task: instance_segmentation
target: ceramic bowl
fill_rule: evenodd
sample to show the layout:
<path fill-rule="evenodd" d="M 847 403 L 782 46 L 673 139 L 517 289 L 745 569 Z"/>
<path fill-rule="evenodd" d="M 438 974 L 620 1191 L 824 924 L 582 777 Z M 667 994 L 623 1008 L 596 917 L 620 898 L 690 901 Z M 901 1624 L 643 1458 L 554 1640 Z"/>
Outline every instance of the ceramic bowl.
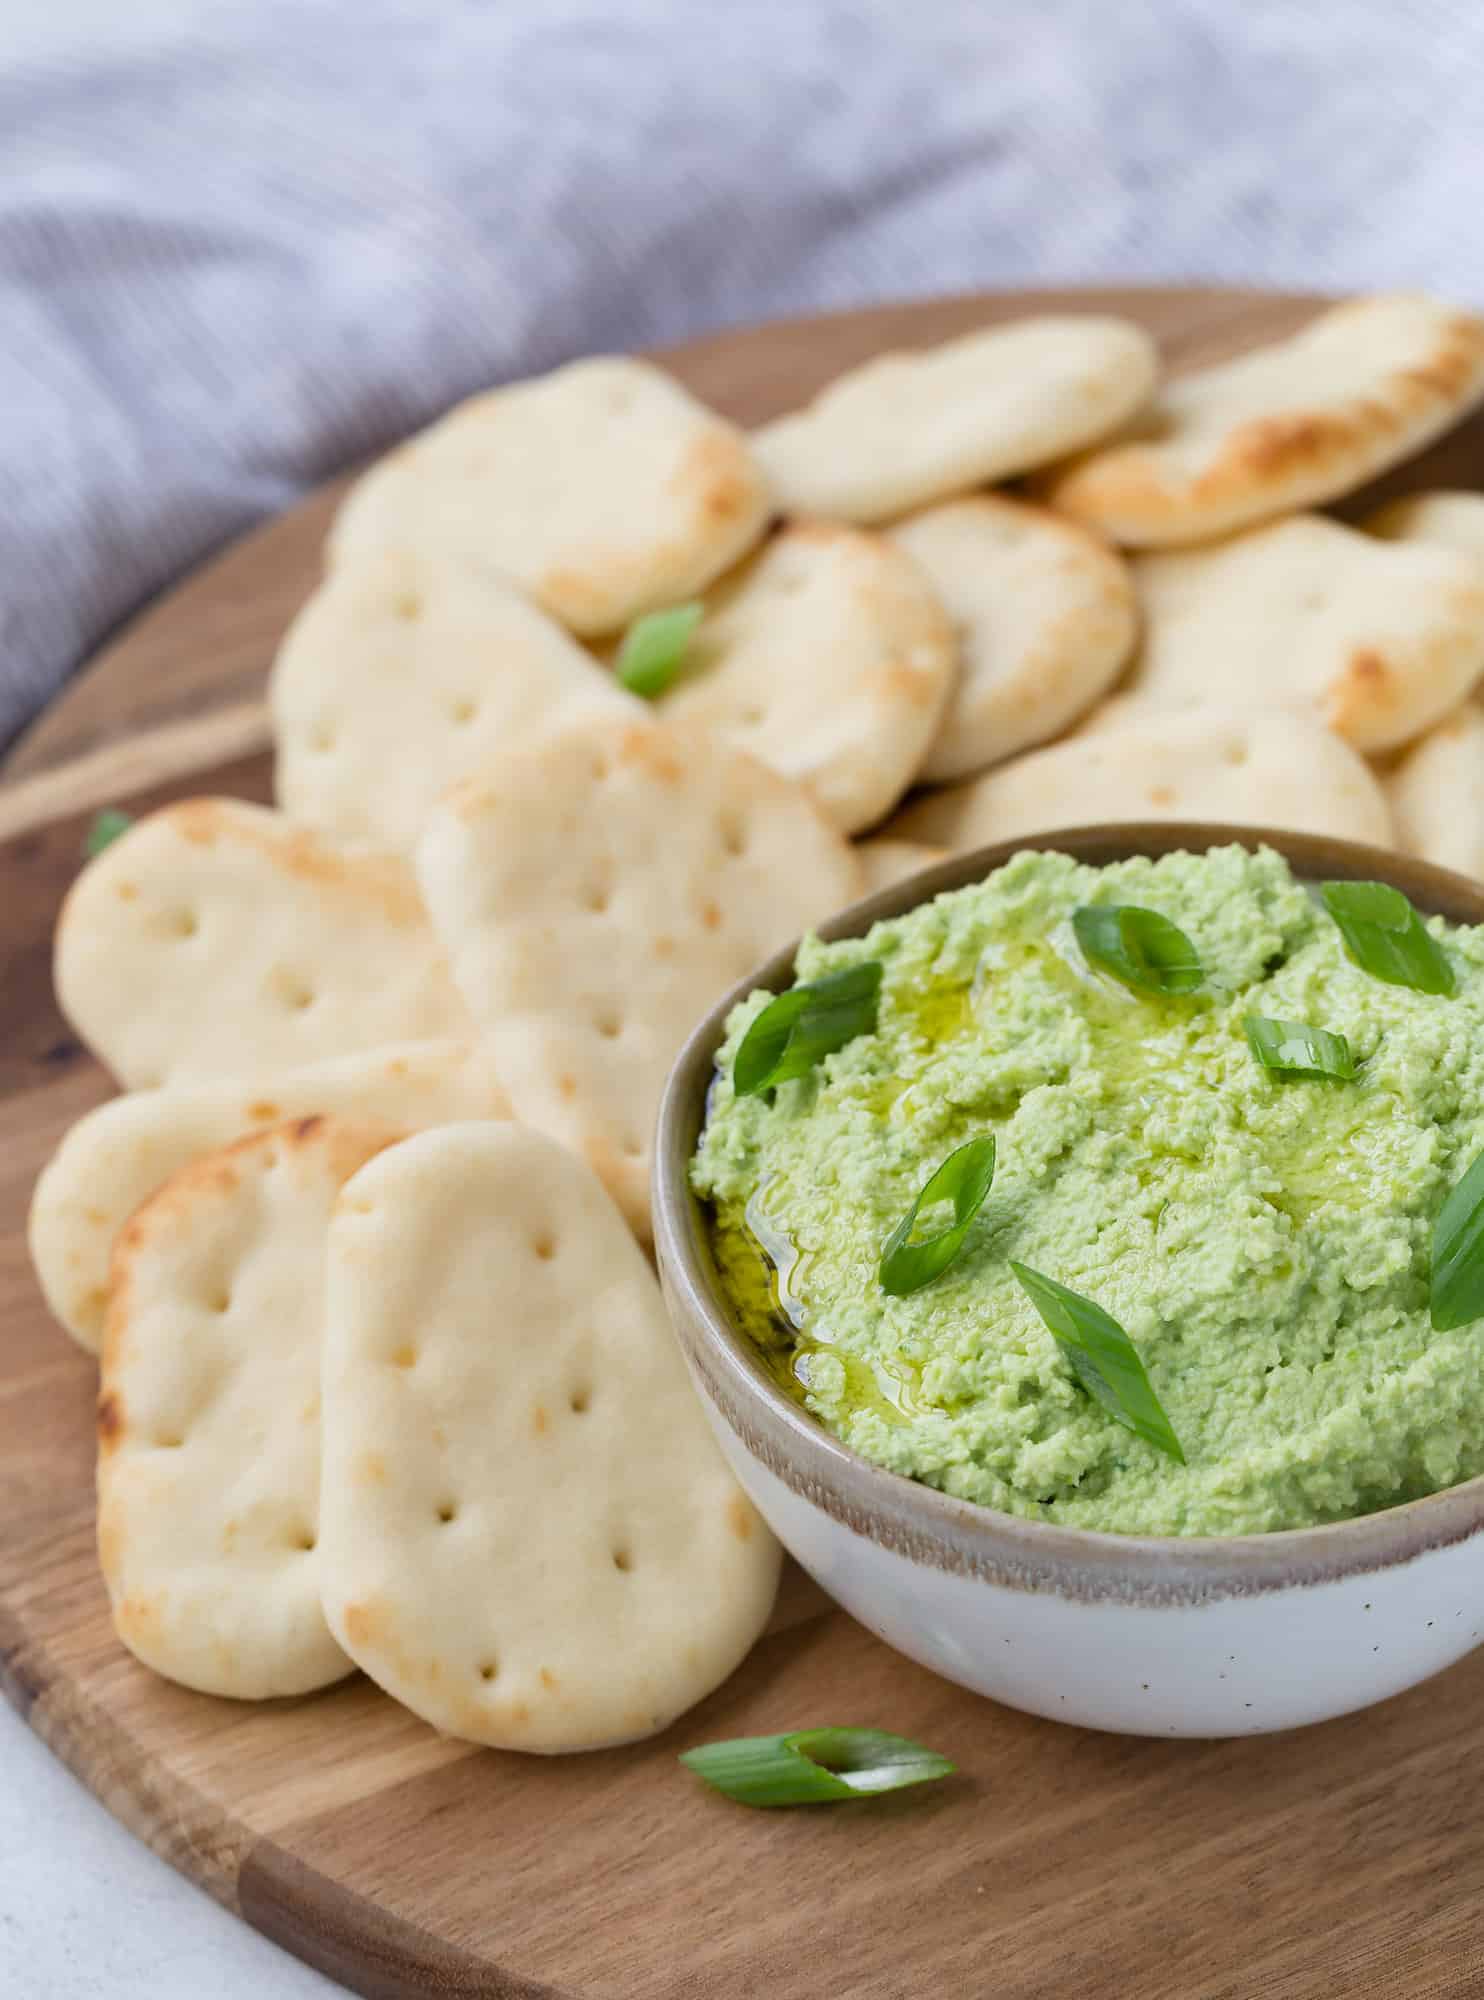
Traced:
<path fill-rule="evenodd" d="M 676 1330 L 717 1438 L 735 1474 L 787 1549 L 843 1607 L 893 1647 L 971 1690 L 1027 1711 L 1098 1729 L 1162 1736 L 1228 1736 L 1277 1730 L 1327 1719 L 1391 1696 L 1452 1664 L 1484 1635 L 1484 1478 L 1379 1513 L 1319 1528 L 1240 1538 L 1136 1538 L 1036 1523 L 958 1500 L 874 1466 L 840 1442 L 775 1385 L 730 1317 L 687 1175 L 728 1010 L 749 990 L 792 983 L 792 946 L 729 994 L 695 1030 L 673 1070 L 661 1109 L 655 1155 L 654 1207 L 659 1268 Z M 1484 885 L 1373 848 L 1282 831 L 1174 823 L 1073 829 L 958 856 L 853 906 L 821 929 L 827 939 L 858 935 L 940 893 L 980 879 L 1028 845 L 1052 848 L 1093 864 L 1221 844 L 1271 845 L 1306 879 L 1386 879 L 1426 912 L 1469 923 L 1484 923 Z"/>

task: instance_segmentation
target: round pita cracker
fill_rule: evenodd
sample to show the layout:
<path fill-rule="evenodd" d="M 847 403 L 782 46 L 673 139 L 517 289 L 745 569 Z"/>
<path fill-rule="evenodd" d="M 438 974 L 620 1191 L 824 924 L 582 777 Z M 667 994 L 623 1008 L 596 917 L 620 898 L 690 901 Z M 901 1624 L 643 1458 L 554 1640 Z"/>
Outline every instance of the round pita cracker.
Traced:
<path fill-rule="evenodd" d="M 1138 624 L 1135 594 L 1127 567 L 1112 549 L 1082 528 L 1042 508 L 994 495 L 974 495 L 921 512 L 893 525 L 890 538 L 923 568 L 958 629 L 961 647 L 961 671 L 919 775 L 929 783 L 947 782 L 987 767 L 1061 733 L 1114 682 L 1134 647 Z"/>
<path fill-rule="evenodd" d="M 1383 783 L 1393 815 L 1399 846 L 1424 860 L 1476 877 L 1484 877 L 1484 709 L 1467 701 L 1411 746 Z"/>
<path fill-rule="evenodd" d="M 659 369 L 637 359 L 597 357 L 474 397 L 370 470 L 353 488 L 334 523 L 327 547 L 332 561 L 398 549 L 431 549 L 501 575 L 575 633 L 593 635 L 616 631 L 638 615 L 692 596 L 743 555 L 765 528 L 771 507 L 766 480 L 743 435 Z"/>
<path fill-rule="evenodd" d="M 958 851 L 1082 823 L 1189 819 L 1322 833 L 1389 846 L 1393 829 L 1381 787 L 1363 759 L 1331 733 L 1294 715 L 1193 710 L 1146 710 L 1113 726 L 1030 753 L 963 785 L 929 795 L 894 818 L 887 831 L 894 837 L 936 842 Z"/>
<path fill-rule="evenodd" d="M 1132 564 L 1143 615 L 1143 643 L 1122 691 L 1142 701 L 1169 707 L 1193 704 L 1286 709 L 1307 714 L 1366 752 L 1382 751 L 1409 740 L 1455 706 L 1484 672 L 1484 564 L 1455 550 L 1421 543 L 1386 543 L 1320 516 L 1295 516 L 1198 549 L 1142 553 Z"/>
<path fill-rule="evenodd" d="M 566 1145 L 596 1170 L 641 1239 L 649 1236 L 649 1167 L 653 1124 L 666 1075 L 686 1036 L 717 999 L 779 946 L 859 897 L 862 877 L 855 854 L 801 788 L 699 727 L 588 722 L 500 759 L 443 798 L 429 818 L 416 855 L 429 911 L 521 1122 Z"/>
<path fill-rule="evenodd" d="M 341 1644 L 377 1683 L 438 1729 L 479 1743 L 554 1754 L 637 1740 L 664 1728 L 735 1669 L 767 1622 L 779 1577 L 780 1550 L 727 1469 L 690 1382 L 652 1271 L 602 1187 L 583 1163 L 552 1142 L 512 1126 L 465 1124 L 427 1133 L 391 1150 L 345 1187 L 330 1233 L 325 1359 L 321 1572 L 326 1615 Z"/>
<path fill-rule="evenodd" d="M 1484 395 L 1484 320 L 1429 298 L 1403 295 L 1358 299 L 1323 312 L 1295 336 L 1169 381 L 1124 436 L 1050 472 L 1038 489 L 1052 504 L 1129 546 L 1179 545 L 1207 540 L 1279 514 L 1337 498 L 1418 451 L 1467 413 Z"/>
<path fill-rule="evenodd" d="M 642 710 L 566 631 L 493 573 L 436 549 L 389 549 L 337 563 L 299 613 L 280 647 L 270 682 L 278 803 L 289 816 L 343 838 L 410 848 L 435 797 L 505 747 L 593 712 L 637 716 Z"/>
<path fill-rule="evenodd" d="M 161 809 L 134 824 L 84 869 L 64 901 L 56 932 L 54 979 L 60 1007 L 80 1038 L 129 1090 L 263 1073 L 397 1041 L 467 1037 L 471 1023 L 430 925 L 409 865 L 400 856 L 345 847 L 270 810 L 229 798 L 197 798 Z"/>
<path fill-rule="evenodd" d="M 1157 350 L 1141 328 L 1116 318 L 1090 315 L 1031 317 L 986 328 L 930 349 L 882 355 L 838 377 L 811 404 L 754 432 L 753 443 L 782 510 L 871 524 L 972 487 L 1022 474 L 1110 433 L 1150 397 L 1158 371 Z"/>
<path fill-rule="evenodd" d="M 884 538 L 831 522 L 808 521 L 787 527 L 708 594 L 701 623 L 687 649 L 682 677 L 657 705 L 665 720 L 711 728 L 783 775 L 801 782 L 834 825 L 849 833 L 879 821 L 906 792 L 939 725 L 959 656 L 949 619 L 918 566 Z"/>

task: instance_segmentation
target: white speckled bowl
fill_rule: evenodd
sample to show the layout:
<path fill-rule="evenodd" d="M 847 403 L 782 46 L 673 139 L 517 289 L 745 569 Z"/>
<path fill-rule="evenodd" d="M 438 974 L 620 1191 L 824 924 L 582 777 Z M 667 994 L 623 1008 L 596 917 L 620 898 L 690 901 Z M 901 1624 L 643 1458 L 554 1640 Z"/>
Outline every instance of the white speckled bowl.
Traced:
<path fill-rule="evenodd" d="M 791 983 L 792 947 L 727 996 L 695 1031 L 674 1068 L 661 1109 L 655 1157 L 654 1208 L 660 1272 L 675 1325 L 715 1432 L 737 1476 L 793 1556 L 854 1616 L 896 1648 L 968 1688 L 1026 1710 L 1096 1728 L 1151 1735 L 1222 1736 L 1277 1730 L 1330 1718 L 1393 1695 L 1456 1662 L 1484 1634 L 1484 1478 L 1397 1508 L 1325 1527 L 1244 1538 L 1134 1538 L 1044 1525 L 960 1501 L 871 1465 L 820 1426 L 771 1380 L 745 1336 L 731 1323 L 687 1176 L 727 1011 L 749 989 Z M 1484 886 L 1372 848 L 1311 836 L 1209 825 L 1161 824 L 1073 829 L 957 857 L 854 906 L 822 929 L 827 938 L 856 935 L 940 892 L 980 879 L 1025 846 L 1042 845 L 1096 864 L 1236 841 L 1275 847 L 1304 878 L 1387 879 L 1422 909 L 1463 923 L 1484 923 Z"/>

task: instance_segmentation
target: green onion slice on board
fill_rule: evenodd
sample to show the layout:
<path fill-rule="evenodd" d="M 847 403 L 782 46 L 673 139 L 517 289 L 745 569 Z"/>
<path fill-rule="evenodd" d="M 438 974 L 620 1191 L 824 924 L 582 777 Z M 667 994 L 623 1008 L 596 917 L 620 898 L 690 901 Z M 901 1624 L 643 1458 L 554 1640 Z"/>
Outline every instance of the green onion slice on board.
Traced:
<path fill-rule="evenodd" d="M 781 1807 L 846 1801 L 951 1776 L 956 1766 L 940 1755 L 899 1736 L 870 1729 L 842 1727 L 800 1731 L 782 1735 L 717 1741 L 680 1754 L 680 1761 L 716 1789 L 737 1802 L 756 1807 Z"/>

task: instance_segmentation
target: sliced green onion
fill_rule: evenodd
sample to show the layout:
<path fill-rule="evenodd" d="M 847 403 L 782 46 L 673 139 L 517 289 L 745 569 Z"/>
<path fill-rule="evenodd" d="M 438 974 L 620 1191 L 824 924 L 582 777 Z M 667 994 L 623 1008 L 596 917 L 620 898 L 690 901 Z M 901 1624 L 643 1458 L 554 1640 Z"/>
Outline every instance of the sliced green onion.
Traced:
<path fill-rule="evenodd" d="M 805 1074 L 825 1055 L 839 1049 L 858 1036 L 875 1031 L 882 971 L 880 962 L 871 961 L 841 969 L 776 996 L 751 1023 L 737 1051 L 733 1068 L 733 1087 L 738 1097 L 755 1094 Z"/>
<path fill-rule="evenodd" d="M 1095 1302 L 1012 1259 L 1010 1267 L 1073 1368 L 1093 1397 L 1120 1423 L 1183 1465 L 1186 1461 L 1177 1437 L 1150 1383 L 1138 1351 L 1122 1327 Z"/>
<path fill-rule="evenodd" d="M 692 602 L 640 616 L 627 629 L 615 661 L 615 673 L 620 682 L 632 692 L 647 699 L 656 699 L 668 689 L 680 671 L 689 642 L 702 616 L 703 606 L 698 602 Z"/>
<path fill-rule="evenodd" d="M 1434 1232 L 1430 1286 L 1430 1315 L 1433 1328 L 1440 1331 L 1454 1329 L 1484 1316 L 1484 1152 L 1479 1154 L 1449 1193 L 1438 1216 Z"/>
<path fill-rule="evenodd" d="M 104 808 L 96 814 L 84 838 L 84 854 L 87 859 L 93 859 L 134 824 L 133 816 L 117 808 Z"/>
<path fill-rule="evenodd" d="M 1254 1056 L 1265 1069 L 1289 1076 L 1332 1078 L 1349 1081 L 1355 1079 L 1356 1067 L 1346 1036 L 1306 1023 L 1252 1015 L 1243 1020 L 1246 1038 Z"/>
<path fill-rule="evenodd" d="M 1452 995 L 1456 984 L 1453 970 L 1441 946 L 1427 930 L 1418 912 L 1403 893 L 1385 883 L 1331 881 L 1320 887 L 1324 905 L 1342 933 L 1348 954 L 1361 969 L 1384 982 L 1431 994 Z"/>
<path fill-rule="evenodd" d="M 856 1728 L 822 1728 L 775 1736 L 736 1739 L 708 1744 L 681 1754 L 679 1761 L 732 1800 L 754 1807 L 784 1807 L 856 1799 L 949 1776 L 956 1768 L 949 1760 L 904 1738 L 876 1730 Z"/>
<path fill-rule="evenodd" d="M 881 1290 L 892 1296 L 905 1296 L 923 1287 L 942 1273 L 957 1257 L 973 1220 L 989 1191 L 995 1171 L 996 1145 L 993 1135 L 971 1140 L 951 1153 L 928 1179 L 905 1216 L 892 1231 L 883 1246 L 878 1273 Z M 953 1223 L 916 1243 L 909 1240 L 920 1211 L 942 1202 L 953 1203 Z"/>
<path fill-rule="evenodd" d="M 1078 943 L 1088 961 L 1130 987 L 1166 994 L 1184 994 L 1198 989 L 1205 976 L 1194 944 L 1175 924 L 1157 912 L 1133 905 L 1081 906 L 1073 912 L 1072 923 Z"/>

